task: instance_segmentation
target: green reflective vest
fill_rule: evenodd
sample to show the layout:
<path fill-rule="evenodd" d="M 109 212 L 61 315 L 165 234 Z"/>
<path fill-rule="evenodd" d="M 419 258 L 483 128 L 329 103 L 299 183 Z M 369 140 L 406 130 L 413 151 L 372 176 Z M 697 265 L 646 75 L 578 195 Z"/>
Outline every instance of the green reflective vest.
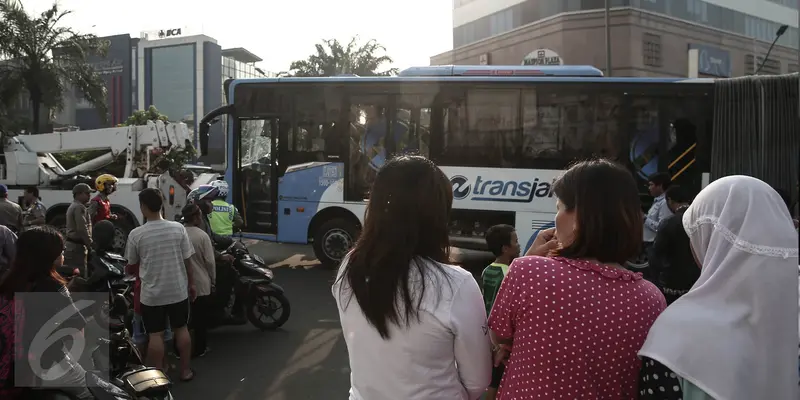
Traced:
<path fill-rule="evenodd" d="M 212 202 L 213 209 L 208 218 L 211 229 L 215 234 L 223 236 L 231 236 L 233 233 L 233 227 L 235 212 L 235 207 L 221 199 L 217 199 Z"/>

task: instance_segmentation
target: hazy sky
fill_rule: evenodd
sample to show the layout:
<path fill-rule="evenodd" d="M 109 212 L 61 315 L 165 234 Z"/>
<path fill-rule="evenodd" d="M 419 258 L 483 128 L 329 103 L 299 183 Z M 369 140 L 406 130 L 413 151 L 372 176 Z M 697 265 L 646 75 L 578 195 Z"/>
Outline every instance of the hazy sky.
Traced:
<path fill-rule="evenodd" d="M 414 65 L 428 65 L 430 56 L 452 49 L 452 0 L 412 0 L 398 1 L 346 0 L 333 1 L 315 0 L 309 1 L 297 0 L 270 2 L 235 0 L 212 1 L 164 0 L 136 0 L 121 2 L 112 2 L 97 0 L 58 0 L 60 8 L 74 11 L 62 23 L 84 32 L 103 36 L 126 33 L 138 38 L 141 31 L 188 27 L 191 33 L 202 33 L 215 38 L 222 47 L 245 47 L 265 60 L 259 65 L 266 70 L 276 72 L 287 70 L 291 61 L 307 57 L 314 49 L 314 44 L 325 37 L 347 41 L 356 34 L 365 40 L 374 38 L 387 47 L 388 53 L 395 61 L 394 65 L 401 68 Z M 27 11 L 39 13 L 51 6 L 54 0 L 21 0 Z"/>

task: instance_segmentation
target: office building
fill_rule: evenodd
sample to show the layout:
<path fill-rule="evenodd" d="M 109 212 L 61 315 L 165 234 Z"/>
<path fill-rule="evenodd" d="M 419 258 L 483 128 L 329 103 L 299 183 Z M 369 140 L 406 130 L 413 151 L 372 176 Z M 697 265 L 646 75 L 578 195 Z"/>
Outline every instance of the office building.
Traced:
<path fill-rule="evenodd" d="M 760 72 L 765 75 L 800 71 L 798 64 L 798 0 L 610 0 L 609 27 L 611 42 L 611 71 L 614 76 L 688 76 L 731 77 L 753 73 L 764 61 L 764 57 L 779 28 L 788 24 L 788 29 L 778 41 Z M 594 65 L 608 74 L 606 66 L 605 19 L 604 0 L 455 0 L 453 15 L 453 50 L 431 57 L 431 65 L 461 64 L 508 65 L 531 64 L 553 64 Z"/>
<path fill-rule="evenodd" d="M 60 126 L 74 126 L 84 130 L 118 125 L 123 122 L 136 110 L 145 110 L 153 105 L 172 121 L 185 123 L 196 133 L 198 123 L 205 113 L 224 104 L 221 82 L 230 77 L 242 78 L 263 77 L 269 75 L 254 65 L 262 59 L 243 48 L 222 49 L 214 38 L 204 35 L 184 35 L 186 28 L 177 28 L 141 33 L 140 38 L 134 38 L 127 34 L 105 37 L 100 39 L 107 41 L 108 53 L 103 59 L 90 57 L 89 61 L 106 82 L 109 115 L 107 123 L 103 123 L 93 106 L 85 100 L 79 90 L 72 90 L 66 94 L 63 110 L 56 117 L 55 122 Z M 200 160 L 213 166 L 224 163 L 225 146 L 224 128 L 218 123 L 212 127 L 209 143 L 209 155 Z M 195 146 L 199 141 L 195 135 Z"/>
<path fill-rule="evenodd" d="M 138 40 L 127 34 L 121 34 L 99 38 L 106 43 L 107 51 L 105 57 L 91 56 L 86 59 L 104 81 L 107 95 L 106 104 L 108 111 L 107 120 L 103 121 L 94 106 L 85 99 L 81 91 L 74 88 L 65 93 L 64 108 L 55 116 L 55 122 L 61 126 L 74 126 L 84 130 L 115 126 L 124 122 L 135 107 L 136 98 L 132 94 L 135 90 L 135 81 L 133 60 L 137 57 L 132 50 Z"/>

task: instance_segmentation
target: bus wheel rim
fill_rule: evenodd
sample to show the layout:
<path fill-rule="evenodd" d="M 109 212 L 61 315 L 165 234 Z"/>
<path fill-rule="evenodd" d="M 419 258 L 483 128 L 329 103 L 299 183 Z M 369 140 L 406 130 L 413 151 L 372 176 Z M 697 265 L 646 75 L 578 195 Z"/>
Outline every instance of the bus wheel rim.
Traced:
<path fill-rule="evenodd" d="M 334 260 L 341 260 L 346 254 L 352 246 L 353 241 L 351 235 L 346 231 L 339 228 L 329 230 L 324 236 L 323 249 L 326 256 Z"/>

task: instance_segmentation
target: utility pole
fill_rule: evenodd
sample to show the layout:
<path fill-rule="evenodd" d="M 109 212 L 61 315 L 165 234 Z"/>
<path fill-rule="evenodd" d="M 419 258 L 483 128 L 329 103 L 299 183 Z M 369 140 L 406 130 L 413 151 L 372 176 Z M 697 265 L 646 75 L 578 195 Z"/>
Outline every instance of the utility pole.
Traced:
<path fill-rule="evenodd" d="M 612 62 L 610 24 L 610 0 L 605 0 L 605 36 L 606 58 L 606 68 L 607 76 L 612 76 Z"/>

